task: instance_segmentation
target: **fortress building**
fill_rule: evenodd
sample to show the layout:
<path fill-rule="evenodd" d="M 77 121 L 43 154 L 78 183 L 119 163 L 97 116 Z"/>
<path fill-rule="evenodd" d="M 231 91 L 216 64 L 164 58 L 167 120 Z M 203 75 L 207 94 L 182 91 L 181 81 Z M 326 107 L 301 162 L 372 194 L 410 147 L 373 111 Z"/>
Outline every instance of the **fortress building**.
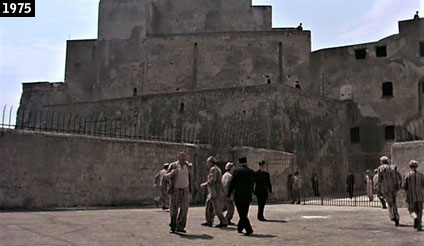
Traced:
<path fill-rule="evenodd" d="M 247 146 L 290 152 L 297 157 L 297 166 L 307 177 L 316 172 L 334 182 L 322 185 L 329 188 L 343 185 L 345 172 L 351 167 L 359 172 L 377 165 L 377 156 L 402 135 L 423 140 L 424 128 L 414 127 L 423 123 L 424 105 L 424 20 L 419 18 L 399 22 L 399 33 L 382 39 L 376 42 L 331 48 L 311 52 L 311 32 L 300 28 L 272 28 L 270 6 L 252 6 L 251 0 L 101 0 L 99 8 L 99 25 L 98 38 L 94 40 L 69 40 L 67 46 L 65 81 L 61 83 L 24 83 L 17 123 L 23 126 L 41 126 L 50 122 L 39 115 L 66 114 L 81 118 L 119 120 L 119 124 L 104 127 L 124 130 L 157 136 L 170 136 L 174 139 L 211 144 L 216 150 L 228 147 Z M 68 120 L 52 122 L 59 128 Z M 370 162 L 364 162 L 362 157 L 369 158 Z"/>

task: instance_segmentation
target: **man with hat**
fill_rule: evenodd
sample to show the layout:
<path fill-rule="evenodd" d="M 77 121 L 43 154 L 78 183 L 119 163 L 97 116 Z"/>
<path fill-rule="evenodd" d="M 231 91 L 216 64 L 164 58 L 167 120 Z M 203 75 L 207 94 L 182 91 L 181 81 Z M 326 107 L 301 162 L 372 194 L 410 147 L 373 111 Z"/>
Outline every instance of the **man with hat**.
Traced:
<path fill-rule="evenodd" d="M 248 218 L 248 214 L 249 208 L 252 198 L 253 188 L 255 181 L 255 172 L 247 167 L 247 157 L 243 157 L 239 159 L 240 167 L 234 171 L 232 180 L 231 180 L 227 194 L 227 196 L 229 199 L 234 191 L 234 199 L 237 210 L 240 218 L 237 227 L 237 232 L 242 233 L 244 229 L 246 231 L 245 235 L 252 235 L 253 231 L 252 227 Z"/>
<path fill-rule="evenodd" d="M 254 192 L 257 198 L 258 204 L 258 210 L 257 219 L 261 221 L 267 221 L 264 217 L 264 209 L 267 199 L 269 193 L 272 193 L 272 188 L 269 174 L 266 170 L 266 161 L 262 161 L 258 163 L 259 165 L 259 170 L 256 171 L 256 180 Z"/>
<path fill-rule="evenodd" d="M 222 208 L 223 189 L 222 184 L 222 176 L 220 168 L 216 166 L 217 160 L 211 156 L 207 158 L 206 164 L 209 169 L 209 173 L 206 181 L 199 186 L 203 189 L 207 186 L 208 194 L 206 204 L 206 222 L 201 224 L 210 227 L 213 225 L 214 215 L 216 214 L 220 221 L 220 223 L 214 227 L 222 228 L 228 225 L 227 221 L 223 215 Z"/>
<path fill-rule="evenodd" d="M 389 160 L 387 156 L 382 156 L 380 159 L 380 165 L 378 168 L 378 177 L 377 181 L 379 186 L 377 187 L 381 188 L 381 192 L 389 207 L 389 214 L 390 218 L 395 224 L 395 226 L 399 226 L 399 222 L 400 218 L 398 212 L 396 201 L 397 191 L 399 190 L 401 183 L 401 177 L 397 169 L 394 165 L 389 165 Z"/>
<path fill-rule="evenodd" d="M 411 160 L 409 165 L 411 170 L 404 175 L 404 181 L 402 187 L 407 193 L 406 201 L 408 204 L 408 210 L 414 220 L 414 228 L 421 232 L 422 228 L 422 215 L 424 196 L 424 175 L 417 171 L 418 163 L 416 160 Z"/>
<path fill-rule="evenodd" d="M 155 183 L 154 187 L 159 187 L 159 189 L 161 193 L 162 194 L 154 199 L 157 208 L 160 204 L 162 204 L 162 208 L 163 210 L 167 209 L 168 201 L 168 194 L 167 190 L 168 186 L 168 181 L 164 178 L 167 173 L 167 170 L 169 166 L 169 163 L 165 163 L 164 165 L 163 163 L 163 169 L 156 174 L 155 179 Z"/>
<path fill-rule="evenodd" d="M 226 167 L 225 165 L 226 172 L 223 174 L 222 179 L 222 184 L 225 194 L 227 194 L 232 177 L 233 171 L 234 173 L 235 168 L 234 164 L 231 162 L 227 162 Z M 223 211 L 227 211 L 225 217 L 228 223 L 228 225 L 236 225 L 230 220 L 232 220 L 234 213 L 234 202 L 232 198 L 229 198 L 225 197 L 223 201 Z"/>

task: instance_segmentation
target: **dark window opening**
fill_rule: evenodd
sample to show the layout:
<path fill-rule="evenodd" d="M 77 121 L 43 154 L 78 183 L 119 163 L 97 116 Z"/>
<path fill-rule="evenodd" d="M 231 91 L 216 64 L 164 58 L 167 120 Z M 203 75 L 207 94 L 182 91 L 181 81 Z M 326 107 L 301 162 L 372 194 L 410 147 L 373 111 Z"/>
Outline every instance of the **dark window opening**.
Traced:
<path fill-rule="evenodd" d="M 350 129 L 350 139 L 351 143 L 358 143 L 360 140 L 360 134 L 359 127 L 354 127 Z"/>
<path fill-rule="evenodd" d="M 176 91 L 179 91 L 181 89 L 177 88 L 176 87 Z"/>
<path fill-rule="evenodd" d="M 424 81 L 421 82 L 422 93 L 424 94 Z"/>
<path fill-rule="evenodd" d="M 194 46 L 197 46 L 199 44 L 196 42 L 195 41 Z"/>
<path fill-rule="evenodd" d="M 385 129 L 385 139 L 388 140 L 394 140 L 395 138 L 395 127 L 393 126 L 386 126 Z"/>
<path fill-rule="evenodd" d="M 420 56 L 423 57 L 424 57 L 424 42 L 420 42 Z"/>
<path fill-rule="evenodd" d="M 386 82 L 382 84 L 383 97 L 392 97 L 393 95 L 393 83 L 391 82 Z"/>
<path fill-rule="evenodd" d="M 376 49 L 376 56 L 379 57 L 386 57 L 387 55 L 387 47 L 385 46 L 377 46 Z"/>
<path fill-rule="evenodd" d="M 180 105 L 180 113 L 184 113 L 185 105 L 186 104 L 182 103 Z"/>
<path fill-rule="evenodd" d="M 366 59 L 367 53 L 366 49 L 356 49 L 355 52 L 355 58 L 358 59 Z"/>
<path fill-rule="evenodd" d="M 133 96 L 137 96 L 137 88 L 134 88 L 133 91 Z"/>

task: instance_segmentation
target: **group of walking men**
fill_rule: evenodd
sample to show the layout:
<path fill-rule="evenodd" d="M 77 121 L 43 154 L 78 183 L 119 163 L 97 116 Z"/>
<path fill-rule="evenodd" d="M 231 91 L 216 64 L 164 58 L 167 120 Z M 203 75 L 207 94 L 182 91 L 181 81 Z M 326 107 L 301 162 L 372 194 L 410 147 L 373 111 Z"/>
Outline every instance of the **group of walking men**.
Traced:
<path fill-rule="evenodd" d="M 247 161 L 245 157 L 239 159 L 240 165 L 237 169 L 231 161 L 225 165 L 226 172 L 223 176 L 215 158 L 211 156 L 206 159 L 206 164 L 209 169 L 209 173 L 206 181 L 199 186 L 203 189 L 207 188 L 208 193 L 205 212 L 206 222 L 201 225 L 212 227 L 215 214 L 221 222 L 216 226 L 221 228 L 234 225 L 231 221 L 234 213 L 234 203 L 239 215 L 239 220 L 237 226 L 237 231 L 246 235 L 251 235 L 253 230 L 248 217 L 249 207 L 252 200 L 252 194 L 256 195 L 258 202 L 258 220 L 262 221 L 266 220 L 263 213 L 268 195 L 272 190 L 269 174 L 266 170 L 265 161 L 259 162 L 259 169 L 255 172 L 247 166 Z M 397 207 L 396 198 L 398 190 L 402 188 L 407 192 L 406 200 L 408 204 L 408 209 L 414 221 L 414 228 L 422 231 L 422 213 L 424 198 L 424 175 L 417 171 L 418 161 L 410 160 L 410 170 L 402 178 L 396 166 L 389 163 L 388 156 L 381 156 L 380 165 L 373 176 L 368 176 L 368 181 L 372 180 L 373 186 L 384 208 L 387 201 L 390 219 L 398 226 L 400 219 Z M 169 225 L 171 233 L 180 232 L 185 233 L 186 224 L 192 186 L 192 164 L 186 160 L 187 156 L 186 152 L 182 151 L 178 155 L 178 160 L 168 165 L 164 164 L 164 169 L 160 171 L 156 177 L 156 184 L 161 185 L 161 196 L 155 199 L 157 205 L 162 202 L 162 208 L 166 209 L 168 194 L 170 198 L 170 211 L 171 221 Z M 227 211 L 225 217 L 223 211 Z M 294 178 L 299 175 L 294 174 Z"/>
<path fill-rule="evenodd" d="M 258 211 L 257 218 L 261 221 L 266 221 L 264 214 L 264 209 L 268 196 L 272 191 L 272 187 L 269 174 L 266 170 L 266 165 L 265 161 L 259 162 L 259 170 L 255 171 L 247 167 L 247 158 L 244 157 L 239 159 L 240 166 L 236 169 L 234 163 L 228 162 L 225 167 L 226 171 L 223 175 L 220 169 L 217 165 L 217 160 L 211 156 L 206 159 L 206 164 L 209 169 L 209 173 L 205 182 L 199 185 L 201 189 L 207 189 L 208 194 L 206 202 L 205 215 L 206 221 L 201 225 L 212 227 L 215 214 L 221 222 L 214 227 L 222 228 L 235 224 L 231 222 L 234 214 L 234 208 L 235 206 L 239 215 L 239 220 L 237 226 L 237 231 L 246 235 L 250 235 L 254 232 L 248 218 L 249 207 L 252 200 L 252 194 L 256 195 L 258 202 Z M 156 176 L 155 186 L 160 185 L 161 195 L 155 199 L 157 206 L 162 203 L 162 208 L 166 210 L 168 194 L 171 197 L 170 202 L 170 211 L 171 221 L 169 225 L 171 233 L 180 232 L 185 233 L 191 191 L 193 186 L 191 174 L 192 164 L 186 161 L 187 154 L 182 150 L 178 155 L 178 161 L 164 165 L 164 169 L 159 172 Z M 224 211 L 228 211 L 225 216 Z"/>
<path fill-rule="evenodd" d="M 366 190 L 371 202 L 373 199 L 373 190 L 375 191 L 382 204 L 383 208 L 386 208 L 386 204 L 387 202 L 390 219 L 394 222 L 396 227 L 400 225 L 400 219 L 397 204 L 397 193 L 400 189 L 404 189 L 406 192 L 406 201 L 408 205 L 408 209 L 414 221 L 414 228 L 420 231 L 422 230 L 422 213 L 424 198 L 424 175 L 417 171 L 418 162 L 412 159 L 409 164 L 410 170 L 404 174 L 403 179 L 395 164 L 390 164 L 388 156 L 382 156 L 380 159 L 380 166 L 375 170 L 373 176 L 370 170 L 367 171 L 366 180 Z"/>

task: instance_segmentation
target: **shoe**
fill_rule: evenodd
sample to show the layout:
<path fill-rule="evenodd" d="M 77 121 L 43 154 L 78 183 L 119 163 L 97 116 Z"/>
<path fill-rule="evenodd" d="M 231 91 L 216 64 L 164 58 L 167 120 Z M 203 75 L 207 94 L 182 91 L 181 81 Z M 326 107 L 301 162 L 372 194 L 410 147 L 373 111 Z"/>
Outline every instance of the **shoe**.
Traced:
<path fill-rule="evenodd" d="M 400 225 L 399 220 L 400 219 L 393 219 L 394 223 L 395 221 L 395 226 L 398 227 Z"/>
<path fill-rule="evenodd" d="M 201 224 L 203 226 L 213 227 L 212 226 L 212 225 L 206 222 Z"/>
<path fill-rule="evenodd" d="M 268 221 L 264 218 L 258 218 L 259 221 Z"/>
<path fill-rule="evenodd" d="M 241 229 L 240 231 L 238 228 L 237 232 L 238 230 L 238 233 L 243 233 Z"/>
<path fill-rule="evenodd" d="M 214 226 L 216 228 L 225 228 L 228 226 L 222 223 L 219 224 Z"/>
<path fill-rule="evenodd" d="M 414 221 L 414 229 L 417 229 L 419 225 L 419 221 L 418 218 L 415 218 Z"/>
<path fill-rule="evenodd" d="M 176 230 L 177 232 L 186 233 L 186 230 L 184 229 L 178 229 Z"/>
<path fill-rule="evenodd" d="M 417 229 L 417 231 L 422 231 L 422 226 L 420 224 Z"/>
<path fill-rule="evenodd" d="M 176 229 L 175 228 L 171 228 L 170 231 L 170 233 L 175 233 L 176 231 Z"/>
<path fill-rule="evenodd" d="M 249 230 L 251 231 L 247 231 L 244 235 L 246 236 L 250 236 L 253 232 L 253 230 Z"/>
<path fill-rule="evenodd" d="M 387 206 L 383 206 L 382 209 L 387 209 Z"/>
<path fill-rule="evenodd" d="M 228 224 L 228 225 L 232 225 L 232 226 L 236 225 L 236 224 L 230 221 Z"/>
<path fill-rule="evenodd" d="M 300 204 L 302 202 L 298 201 L 297 204 Z"/>

